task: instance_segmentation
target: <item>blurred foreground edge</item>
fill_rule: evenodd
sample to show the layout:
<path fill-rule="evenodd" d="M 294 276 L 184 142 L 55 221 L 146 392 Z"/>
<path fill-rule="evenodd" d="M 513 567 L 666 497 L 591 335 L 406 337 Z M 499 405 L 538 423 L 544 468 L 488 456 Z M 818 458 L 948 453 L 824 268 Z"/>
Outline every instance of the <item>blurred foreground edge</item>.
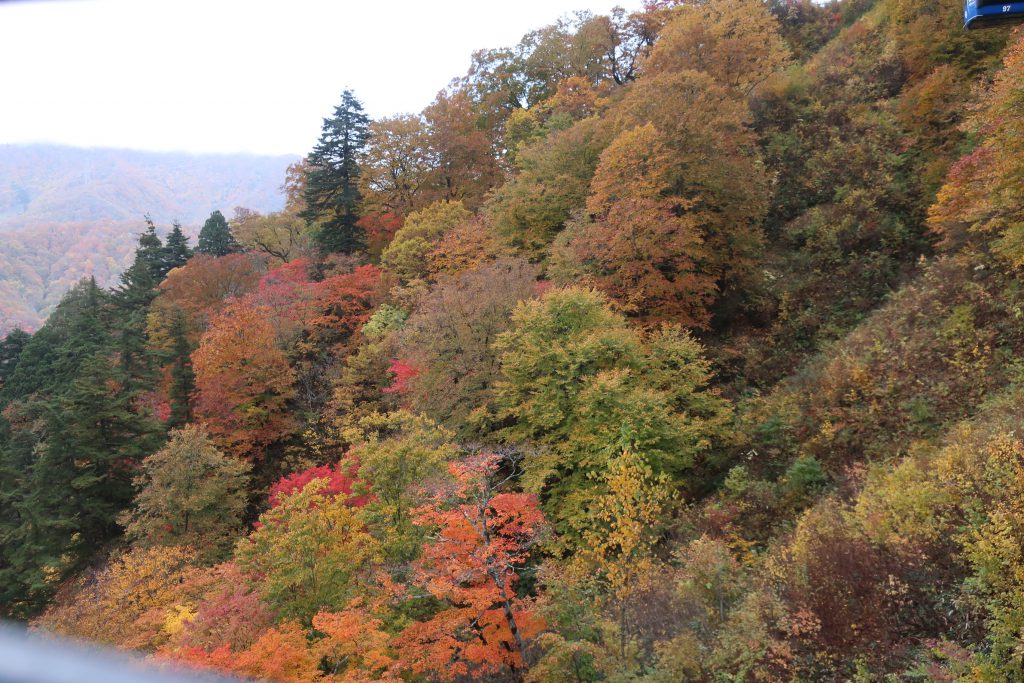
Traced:
<path fill-rule="evenodd" d="M 123 652 L 88 646 L 52 635 L 27 632 L 24 627 L 0 622 L 0 683 L 238 683 L 239 679 L 207 674 L 185 669 L 156 666 L 137 657 L 133 657 Z"/>

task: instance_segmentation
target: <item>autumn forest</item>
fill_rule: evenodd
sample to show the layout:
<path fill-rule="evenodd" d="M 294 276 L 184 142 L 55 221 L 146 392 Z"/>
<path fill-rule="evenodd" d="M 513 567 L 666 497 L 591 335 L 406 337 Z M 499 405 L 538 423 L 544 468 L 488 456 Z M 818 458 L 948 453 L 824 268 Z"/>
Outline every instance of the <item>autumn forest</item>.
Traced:
<path fill-rule="evenodd" d="M 1024 681 L 1024 118 L 1024 33 L 1007 28 L 964 33 L 959 0 L 650 0 L 636 12 L 580 13 L 525 35 L 517 45 L 483 50 L 421 113 L 370 119 L 357 93 L 346 90 L 324 121 L 319 143 L 280 180 L 287 200 L 280 212 L 226 206 L 210 215 L 196 238 L 140 217 L 132 262 L 112 288 L 81 279 L 35 332 L 13 330 L 0 341 L 0 613 L 33 629 L 142 653 L 154 666 L 194 668 L 276 682 L 552 682 Z"/>

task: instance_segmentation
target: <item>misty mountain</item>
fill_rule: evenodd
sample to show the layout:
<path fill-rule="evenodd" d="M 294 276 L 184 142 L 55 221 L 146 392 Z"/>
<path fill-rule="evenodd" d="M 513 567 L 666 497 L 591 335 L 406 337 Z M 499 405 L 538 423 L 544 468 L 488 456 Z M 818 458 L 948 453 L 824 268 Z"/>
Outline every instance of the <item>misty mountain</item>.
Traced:
<path fill-rule="evenodd" d="M 220 155 L 198 155 L 105 149 L 85 149 L 48 145 L 0 145 L 0 227 L 21 227 L 32 224 L 112 220 L 138 220 L 147 212 L 158 224 L 178 220 L 187 225 L 198 225 L 216 208 L 228 213 L 236 205 L 262 211 L 277 210 L 283 203 L 280 187 L 286 167 L 298 158 L 288 156 Z"/>
<path fill-rule="evenodd" d="M 287 166 L 297 160 L 297 156 L 201 155 L 106 149 L 84 149 L 52 145 L 0 145 L 0 335 L 16 326 L 36 328 L 68 288 L 84 276 L 95 275 L 102 286 L 111 285 L 130 260 L 136 234 L 143 230 L 147 213 L 161 227 L 178 219 L 192 236 L 214 209 L 229 215 L 237 205 L 268 213 L 283 207 L 281 187 Z"/>

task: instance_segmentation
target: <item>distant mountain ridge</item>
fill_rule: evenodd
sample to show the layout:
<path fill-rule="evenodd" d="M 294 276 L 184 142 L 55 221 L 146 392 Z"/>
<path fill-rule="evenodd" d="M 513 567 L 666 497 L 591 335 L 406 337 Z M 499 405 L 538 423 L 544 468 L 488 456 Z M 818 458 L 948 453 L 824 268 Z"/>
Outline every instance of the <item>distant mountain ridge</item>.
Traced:
<path fill-rule="evenodd" d="M 280 189 L 286 167 L 299 158 L 291 156 L 201 155 L 109 149 L 86 149 L 49 145 L 0 145 L 0 227 L 20 227 L 25 224 L 103 220 L 136 220 L 148 212 L 158 224 L 178 220 L 187 225 L 201 224 L 214 208 L 227 212 L 236 205 L 262 211 L 278 210 L 284 202 Z"/>
<path fill-rule="evenodd" d="M 86 149 L 53 145 L 0 145 L 0 336 L 15 326 L 36 328 L 68 288 L 83 277 L 94 274 L 103 286 L 113 283 L 130 258 L 147 214 L 161 227 L 178 219 L 192 235 L 214 209 L 229 215 L 237 205 L 268 213 L 283 207 L 284 198 L 280 188 L 288 165 L 298 160 L 298 156 L 204 155 L 108 149 Z"/>

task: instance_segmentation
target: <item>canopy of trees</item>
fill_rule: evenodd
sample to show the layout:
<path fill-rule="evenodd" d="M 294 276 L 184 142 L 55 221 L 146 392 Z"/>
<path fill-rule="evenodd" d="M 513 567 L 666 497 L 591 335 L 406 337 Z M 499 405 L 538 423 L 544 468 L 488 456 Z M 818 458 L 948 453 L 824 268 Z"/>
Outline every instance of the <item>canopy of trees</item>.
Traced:
<path fill-rule="evenodd" d="M 514 46 L 486 49 L 421 112 L 370 121 L 354 93 L 346 91 L 310 154 L 286 173 L 284 209 L 212 214 L 193 251 L 184 231 L 145 225 L 117 287 L 79 282 L 36 332 L 13 332 L 0 341 L 0 610 L 40 628 L 142 651 L 149 657 L 263 680 L 363 682 L 1022 681 L 1024 490 L 1021 176 L 1024 37 L 1001 30 L 965 37 L 956 0 L 665 1 L 602 15 L 580 13 L 530 33 Z"/>

